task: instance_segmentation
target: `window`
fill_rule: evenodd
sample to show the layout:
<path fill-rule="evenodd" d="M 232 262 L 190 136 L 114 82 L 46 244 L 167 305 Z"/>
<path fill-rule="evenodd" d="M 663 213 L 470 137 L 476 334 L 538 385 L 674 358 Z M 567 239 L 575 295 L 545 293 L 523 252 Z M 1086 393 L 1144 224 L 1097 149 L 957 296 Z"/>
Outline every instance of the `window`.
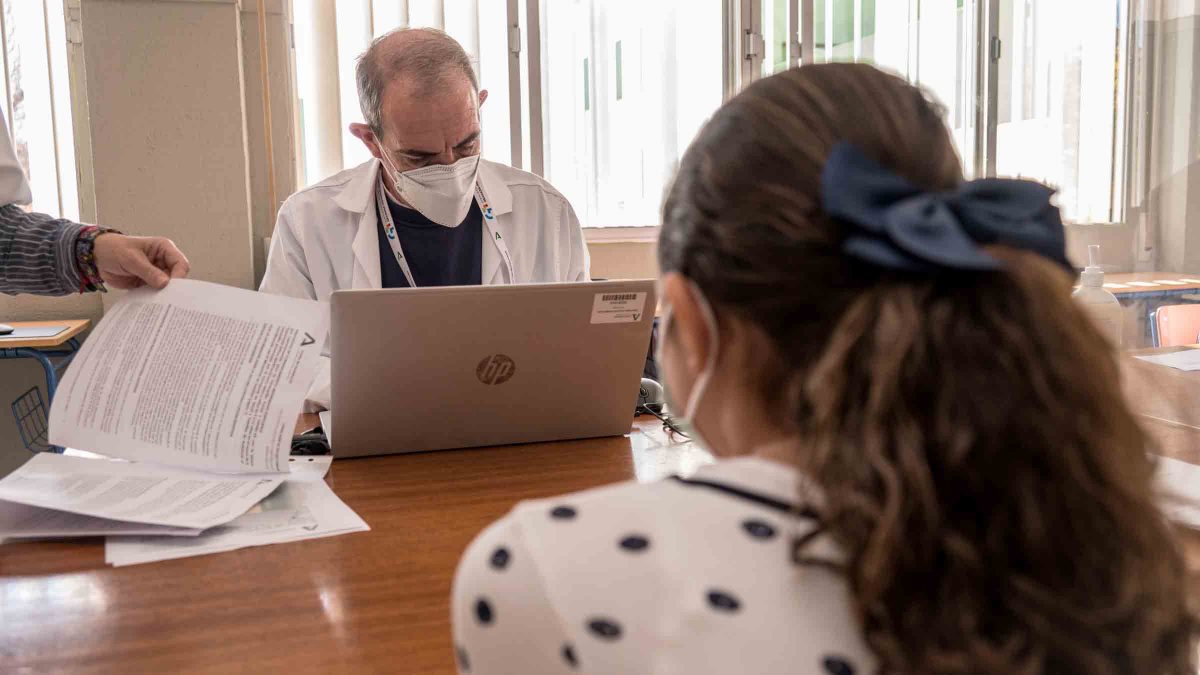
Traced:
<path fill-rule="evenodd" d="M 1124 104 L 1124 61 L 1121 48 L 1126 22 L 1122 0 L 1001 0 L 999 26 L 1002 50 L 999 62 L 996 159 L 996 174 L 1036 178 L 1059 188 L 1059 202 L 1066 220 L 1088 223 L 1113 222 L 1121 218 L 1122 199 Z"/>
<path fill-rule="evenodd" d="M 491 94 L 483 110 L 484 156 L 541 173 L 569 198 L 587 228 L 657 225 L 662 198 L 684 150 L 721 101 L 746 83 L 803 62 L 851 61 L 876 64 L 923 86 L 941 103 L 968 176 L 999 175 L 1035 178 L 1055 186 L 1065 219 L 1078 223 L 1120 222 L 1124 217 L 1126 72 L 1129 0 L 607 0 L 295 0 L 297 62 L 307 183 L 366 158 L 365 149 L 345 132 L 346 123 L 359 117 L 353 83 L 353 59 L 373 36 L 400 24 L 445 27 L 477 59 L 481 83 Z"/>
<path fill-rule="evenodd" d="M 0 0 L 0 49 L 3 59 L 3 112 L 17 157 L 29 179 L 33 197 L 31 208 L 36 211 L 74 220 L 79 220 L 79 191 L 76 170 L 63 3 L 55 0 Z"/>
<path fill-rule="evenodd" d="M 890 70 L 923 87 L 945 108 L 946 118 L 967 174 L 974 175 L 977 131 L 974 103 L 979 93 L 976 78 L 976 0 L 968 0 L 814 0 L 813 5 L 813 58 L 816 63 L 838 61 L 868 63 Z"/>
<path fill-rule="evenodd" d="M 968 175 L 1027 176 L 1058 188 L 1057 199 L 1066 221 L 1080 223 L 1120 222 L 1124 215 L 1125 42 L 1129 23 L 1127 0 L 1000 0 L 988 4 L 975 0 L 805 0 L 813 5 L 813 60 L 867 62 L 892 70 L 927 88 L 946 107 L 947 119 Z M 786 12 L 787 0 L 772 0 L 774 13 Z M 980 34 L 979 26 L 990 26 L 990 38 Z M 980 74 L 990 70 L 993 77 L 980 81 Z M 977 110 L 977 101 L 994 103 Z"/>
<path fill-rule="evenodd" d="M 722 102 L 722 11 L 719 3 L 690 0 L 663 0 L 648 3 L 641 0 L 542 0 L 544 170 L 546 178 L 569 199 L 585 226 L 651 226 L 659 223 L 661 202 L 682 154 L 703 123 Z"/>

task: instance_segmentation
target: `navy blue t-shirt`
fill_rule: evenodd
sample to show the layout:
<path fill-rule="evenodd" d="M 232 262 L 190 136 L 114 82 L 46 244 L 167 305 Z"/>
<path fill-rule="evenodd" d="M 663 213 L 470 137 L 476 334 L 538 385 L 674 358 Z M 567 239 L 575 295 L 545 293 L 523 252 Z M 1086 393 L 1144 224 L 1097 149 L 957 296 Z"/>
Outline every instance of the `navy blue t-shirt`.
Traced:
<path fill-rule="evenodd" d="M 444 227 L 430 220 L 417 211 L 397 204 L 389 199 L 388 203 L 402 250 L 418 287 L 434 286 L 481 285 L 482 227 L 482 212 L 474 200 L 463 222 L 456 228 Z M 383 288 L 401 288 L 410 286 L 396 259 L 381 220 L 377 230 L 379 242 L 382 284 Z"/>

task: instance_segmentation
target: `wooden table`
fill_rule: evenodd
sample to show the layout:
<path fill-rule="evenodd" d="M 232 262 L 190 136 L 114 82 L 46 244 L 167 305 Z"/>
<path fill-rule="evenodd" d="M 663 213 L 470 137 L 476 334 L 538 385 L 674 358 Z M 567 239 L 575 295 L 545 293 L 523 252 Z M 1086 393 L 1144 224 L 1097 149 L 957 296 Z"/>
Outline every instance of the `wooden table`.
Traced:
<path fill-rule="evenodd" d="M 1200 371 L 1182 371 L 1134 359 L 1133 355 L 1164 354 L 1198 347 L 1193 346 L 1134 350 L 1122 359 L 1122 378 L 1126 398 L 1157 445 L 1155 451 L 1162 455 L 1194 464 L 1200 464 Z M 1179 528 L 1180 538 L 1187 556 L 1191 585 L 1196 594 L 1200 598 L 1200 531 Z"/>
<path fill-rule="evenodd" d="M 90 326 L 90 320 L 62 320 L 50 321 L 0 322 L 5 323 L 15 329 L 28 328 L 43 328 L 65 326 L 65 330 L 51 337 L 45 338 L 16 338 L 8 336 L 0 336 L 0 348 L 9 349 L 27 348 L 32 349 L 51 349 L 60 347 L 78 336 Z"/>
<path fill-rule="evenodd" d="M 639 418 L 630 437 L 334 461 L 328 480 L 336 493 L 371 525 L 373 531 L 123 568 L 105 567 L 101 542 L 90 540 L 0 545 L 0 671 L 143 672 L 323 672 L 453 673 L 448 604 L 451 582 L 460 553 L 480 529 L 509 510 L 516 500 L 548 496 L 630 478 L 649 480 L 696 467 L 711 458 L 688 444 L 672 444 L 653 418 Z M 1185 373 L 1138 361 L 1126 363 L 1127 393 L 1168 455 L 1200 464 L 1200 413 L 1184 400 L 1200 401 L 1200 373 Z M 1180 535 L 1188 554 L 1194 587 L 1200 588 L 1200 536 L 1187 530 Z M 297 429 L 315 426 L 315 419 L 304 418 Z"/>
<path fill-rule="evenodd" d="M 1104 287 L 1120 298 L 1139 298 L 1190 294 L 1200 291 L 1200 274 L 1186 274 L 1170 272 L 1139 272 L 1131 273 L 1106 274 Z"/>
<path fill-rule="evenodd" d="M 334 461 L 327 481 L 338 495 L 373 528 L 369 532 L 122 568 L 106 568 L 99 539 L 0 545 L 0 674 L 19 670 L 89 672 L 323 672 L 454 673 L 448 605 L 451 582 L 460 553 L 482 528 L 508 511 L 517 500 L 543 497 L 633 478 L 648 480 L 691 469 L 711 459 L 704 451 L 668 440 L 657 419 L 642 417 L 627 437 Z M 298 429 L 316 425 L 314 419 L 301 419 Z"/>
<path fill-rule="evenodd" d="M 1114 294 L 1124 307 L 1136 309 L 1126 315 L 1122 329 L 1125 347 L 1139 347 L 1153 345 L 1153 331 L 1154 311 L 1164 304 L 1177 304 L 1186 300 L 1185 296 L 1200 295 L 1200 273 L 1192 274 L 1169 272 L 1140 272 L 1134 273 L 1106 274 L 1104 288 Z"/>

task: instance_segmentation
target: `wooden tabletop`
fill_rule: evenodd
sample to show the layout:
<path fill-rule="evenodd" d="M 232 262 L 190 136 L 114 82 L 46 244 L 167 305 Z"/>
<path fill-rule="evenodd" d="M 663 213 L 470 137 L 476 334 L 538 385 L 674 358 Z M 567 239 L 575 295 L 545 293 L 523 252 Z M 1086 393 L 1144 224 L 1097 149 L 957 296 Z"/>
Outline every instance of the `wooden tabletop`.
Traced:
<path fill-rule="evenodd" d="M 1200 371 L 1183 371 L 1135 359 L 1134 355 L 1161 354 L 1195 348 L 1195 346 L 1134 350 L 1122 358 L 1122 380 L 1126 398 L 1157 445 L 1153 450 L 1162 455 L 1194 464 L 1200 464 Z M 1200 598 L 1200 531 L 1180 528 L 1178 532 L 1187 557 L 1191 585 L 1196 597 Z"/>
<path fill-rule="evenodd" d="M 67 326 L 65 330 L 49 338 L 17 338 L 0 336 L 0 349 L 7 348 L 53 348 L 61 346 L 70 339 L 77 336 L 90 326 L 90 321 L 85 319 L 75 320 L 36 321 L 16 322 L 2 322 L 14 328 L 37 328 Z"/>
<path fill-rule="evenodd" d="M 373 528 L 368 532 L 121 568 L 106 568 L 100 539 L 0 545 L 0 674 L 28 667 L 32 671 L 109 672 L 351 672 L 454 673 L 448 605 L 452 577 L 461 552 L 479 531 L 522 499 L 545 497 L 632 478 L 649 481 L 709 462 L 708 453 L 667 439 L 656 419 L 638 419 L 630 436 L 577 441 L 334 461 L 327 481 L 335 492 Z M 297 428 L 313 427 L 316 421 L 308 417 Z"/>
<path fill-rule="evenodd" d="M 372 527 L 369 532 L 122 568 L 106 568 L 99 539 L 0 545 L 0 671 L 143 672 L 353 672 L 454 673 L 448 603 L 452 578 L 461 551 L 482 528 L 508 511 L 517 500 L 549 496 L 631 478 L 646 481 L 693 468 L 711 459 L 704 451 L 668 440 L 655 419 L 640 417 L 627 437 L 334 461 L 327 481 L 338 495 Z M 1187 373 L 1126 358 L 1126 392 L 1167 455 L 1200 464 L 1200 407 L 1187 401 L 1200 401 L 1200 372 Z M 1200 534 L 1181 530 L 1181 540 L 1188 553 L 1193 586 L 1200 589 Z M 299 421 L 298 430 L 316 426 L 310 415 Z"/>
<path fill-rule="evenodd" d="M 1200 290 L 1200 273 L 1190 274 L 1171 272 L 1139 272 L 1129 273 L 1106 274 L 1104 287 L 1117 296 L 1141 293 L 1163 293 L 1167 292 L 1180 293 Z"/>

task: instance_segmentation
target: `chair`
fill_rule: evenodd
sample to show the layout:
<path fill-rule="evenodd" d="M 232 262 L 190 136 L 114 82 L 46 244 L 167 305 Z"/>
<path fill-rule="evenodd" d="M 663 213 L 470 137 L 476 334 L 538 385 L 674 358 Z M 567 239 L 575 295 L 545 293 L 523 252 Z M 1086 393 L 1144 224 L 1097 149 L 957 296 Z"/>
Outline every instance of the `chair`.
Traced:
<path fill-rule="evenodd" d="M 1200 340 L 1200 303 L 1190 305 L 1169 305 L 1160 307 L 1153 312 L 1153 319 L 1151 323 L 1153 346 L 1158 347 L 1164 347 L 1197 344 Z"/>

